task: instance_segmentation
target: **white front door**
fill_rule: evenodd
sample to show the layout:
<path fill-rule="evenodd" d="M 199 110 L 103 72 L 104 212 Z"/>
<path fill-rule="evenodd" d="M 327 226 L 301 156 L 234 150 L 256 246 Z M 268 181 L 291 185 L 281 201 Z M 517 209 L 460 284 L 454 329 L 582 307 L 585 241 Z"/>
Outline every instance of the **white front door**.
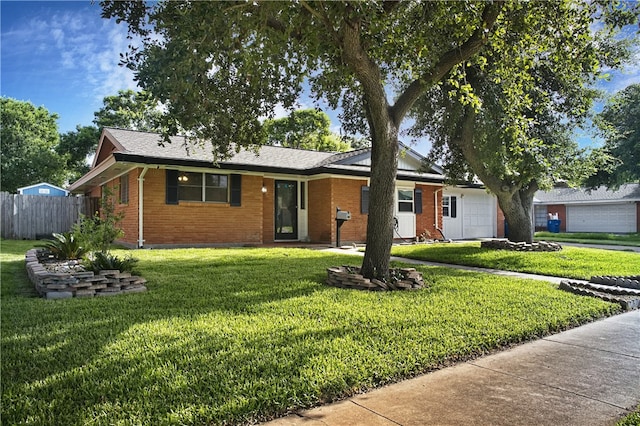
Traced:
<path fill-rule="evenodd" d="M 394 232 L 394 238 L 408 238 L 413 239 L 416 235 L 416 224 L 414 200 L 414 189 L 398 187 L 396 193 L 396 197 L 395 216 L 397 220 L 397 226 Z"/>
<path fill-rule="evenodd" d="M 461 198 L 459 194 L 450 194 L 443 195 L 442 202 L 443 228 L 444 238 L 454 240 L 463 238 L 463 225 L 462 216 L 460 210 Z"/>

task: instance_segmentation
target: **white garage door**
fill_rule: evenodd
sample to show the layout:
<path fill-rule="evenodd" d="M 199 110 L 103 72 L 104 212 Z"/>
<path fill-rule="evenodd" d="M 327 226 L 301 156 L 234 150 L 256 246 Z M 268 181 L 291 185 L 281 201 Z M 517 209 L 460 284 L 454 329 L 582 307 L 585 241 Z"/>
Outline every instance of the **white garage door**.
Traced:
<path fill-rule="evenodd" d="M 463 224 L 464 228 L 463 233 L 464 238 L 489 238 L 494 237 L 494 207 L 495 201 L 493 197 L 483 193 L 484 194 L 465 194 L 463 198 Z"/>
<path fill-rule="evenodd" d="M 605 205 L 597 205 L 567 206 L 567 232 L 598 232 L 625 233 L 636 232 L 636 208 L 635 204 L 627 203 L 628 204 Z"/>

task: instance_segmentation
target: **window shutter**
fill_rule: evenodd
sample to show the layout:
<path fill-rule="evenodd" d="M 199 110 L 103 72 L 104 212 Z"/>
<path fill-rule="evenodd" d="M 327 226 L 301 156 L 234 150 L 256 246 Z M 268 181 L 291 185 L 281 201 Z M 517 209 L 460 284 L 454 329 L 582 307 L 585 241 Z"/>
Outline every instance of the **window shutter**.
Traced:
<path fill-rule="evenodd" d="M 230 192 L 230 206 L 241 206 L 241 186 L 242 176 L 239 174 L 230 174 L 230 185 L 231 183 Z"/>
<path fill-rule="evenodd" d="M 416 188 L 414 191 L 414 210 L 416 214 L 420 214 L 423 212 L 422 199 L 422 189 Z"/>
<path fill-rule="evenodd" d="M 368 214 L 369 198 L 369 187 L 367 186 L 362 186 L 361 189 L 361 213 L 364 214 Z"/>
<path fill-rule="evenodd" d="M 166 204 L 178 204 L 178 170 L 166 170 Z"/>
<path fill-rule="evenodd" d="M 453 196 L 451 196 L 450 201 L 450 217 L 452 218 L 456 218 L 457 216 L 457 197 Z"/>

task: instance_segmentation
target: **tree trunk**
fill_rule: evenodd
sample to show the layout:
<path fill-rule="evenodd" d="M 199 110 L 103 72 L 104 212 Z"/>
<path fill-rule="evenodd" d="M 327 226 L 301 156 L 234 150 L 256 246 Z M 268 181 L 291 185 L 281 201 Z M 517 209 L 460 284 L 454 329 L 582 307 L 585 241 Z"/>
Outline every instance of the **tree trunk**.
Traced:
<path fill-rule="evenodd" d="M 367 223 L 366 250 L 362 265 L 362 275 L 369 278 L 380 277 L 388 278 L 391 248 L 393 241 L 393 224 L 397 165 L 398 145 L 398 129 L 388 120 L 385 126 L 371 125 L 372 146 L 371 173 L 369 196 L 369 211 Z"/>
<path fill-rule="evenodd" d="M 507 236 L 510 241 L 531 243 L 533 240 L 533 223 L 532 219 L 533 201 L 533 191 L 521 189 L 512 193 L 500 191 L 497 195 L 499 205 L 503 212 L 508 226 Z"/>

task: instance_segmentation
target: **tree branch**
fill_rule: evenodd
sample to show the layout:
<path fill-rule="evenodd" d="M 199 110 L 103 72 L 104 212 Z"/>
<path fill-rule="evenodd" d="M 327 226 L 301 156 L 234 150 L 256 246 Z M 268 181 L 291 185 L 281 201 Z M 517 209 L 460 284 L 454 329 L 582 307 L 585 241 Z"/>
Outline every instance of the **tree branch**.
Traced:
<path fill-rule="evenodd" d="M 420 96 L 433 84 L 438 81 L 443 77 L 456 65 L 468 59 L 472 56 L 480 51 L 483 46 L 487 43 L 489 33 L 496 22 L 503 5 L 503 0 L 499 0 L 485 5 L 482 15 L 482 21 L 480 25 L 468 39 L 458 47 L 454 48 L 443 54 L 439 61 L 430 71 L 411 83 L 405 91 L 400 96 L 392 108 L 393 112 L 394 120 L 398 122 L 403 119 L 409 110 Z"/>

